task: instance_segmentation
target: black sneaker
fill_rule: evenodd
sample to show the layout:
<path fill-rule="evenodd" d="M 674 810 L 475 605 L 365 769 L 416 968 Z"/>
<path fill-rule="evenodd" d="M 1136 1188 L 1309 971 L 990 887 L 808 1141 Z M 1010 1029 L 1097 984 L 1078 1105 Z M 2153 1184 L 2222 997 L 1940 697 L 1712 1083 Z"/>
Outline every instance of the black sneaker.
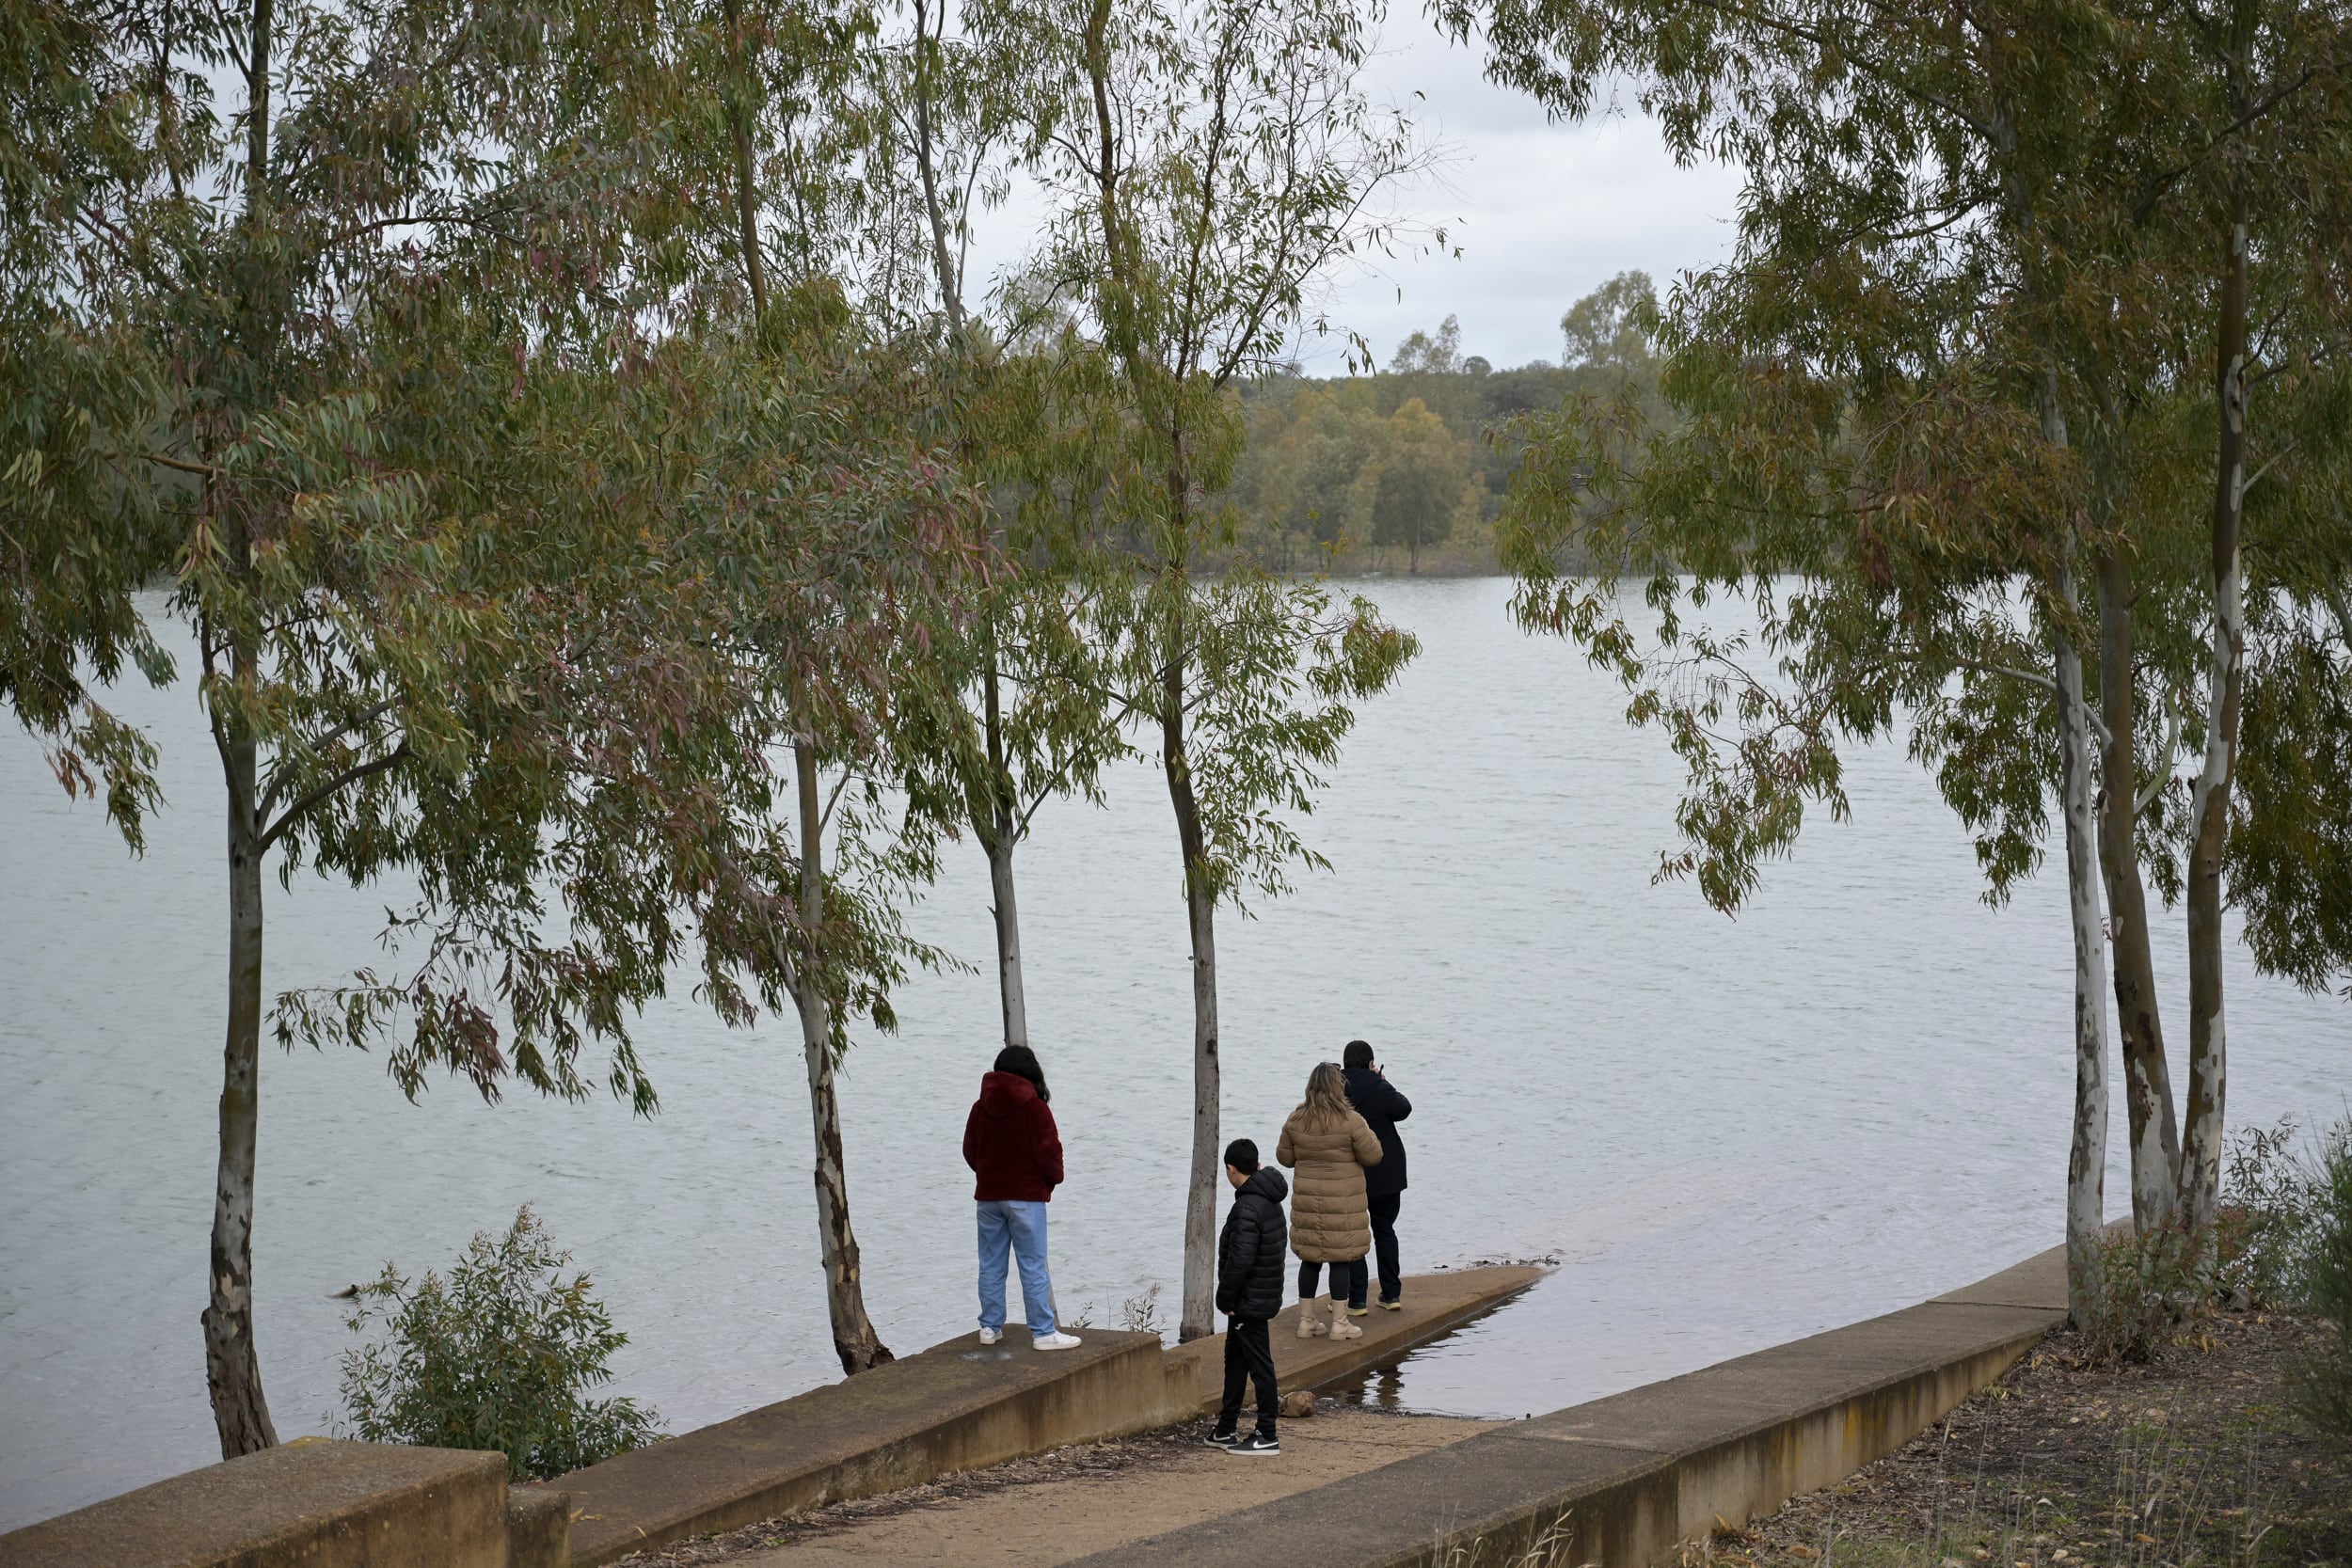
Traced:
<path fill-rule="evenodd" d="M 1272 1433 L 1254 1432 L 1247 1437 L 1239 1437 L 1224 1447 L 1229 1453 L 1255 1455 L 1279 1455 L 1280 1451 L 1278 1439 Z"/>
<path fill-rule="evenodd" d="M 1238 1429 L 1219 1427 L 1214 1430 L 1203 1440 L 1206 1446 L 1221 1449 L 1228 1448 L 1239 1439 Z"/>

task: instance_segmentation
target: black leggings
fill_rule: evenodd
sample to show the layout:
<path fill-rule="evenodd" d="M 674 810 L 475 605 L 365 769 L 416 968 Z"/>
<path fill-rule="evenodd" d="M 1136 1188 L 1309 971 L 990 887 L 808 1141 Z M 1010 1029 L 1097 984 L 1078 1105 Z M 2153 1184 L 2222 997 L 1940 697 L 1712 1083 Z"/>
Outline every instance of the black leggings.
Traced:
<path fill-rule="evenodd" d="M 1337 1300 L 1360 1303 L 1363 1299 L 1368 1280 L 1367 1260 L 1359 1259 L 1331 1262 L 1331 1294 Z M 1305 1303 L 1314 1298 L 1324 1264 L 1318 1261 L 1301 1260 L 1298 1276 L 1298 1291 L 1300 1302 Z"/>

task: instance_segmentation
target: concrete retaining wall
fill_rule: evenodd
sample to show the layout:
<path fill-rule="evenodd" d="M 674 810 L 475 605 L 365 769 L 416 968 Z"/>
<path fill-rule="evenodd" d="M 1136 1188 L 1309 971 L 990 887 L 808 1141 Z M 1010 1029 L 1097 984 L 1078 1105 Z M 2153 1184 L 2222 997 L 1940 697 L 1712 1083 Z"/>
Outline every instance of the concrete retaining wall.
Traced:
<path fill-rule="evenodd" d="M 1562 1564 L 1642 1568 L 1666 1560 L 1679 1541 L 1771 1513 L 1790 1497 L 1831 1484 L 1899 1447 L 2005 1370 L 2066 1315 L 2063 1249 L 2059 1248 L 1952 1295 L 1690 1374 L 1506 1427 L 1322 1488 L 1081 1560 L 1088 1568 L 1419 1568 L 1425 1564 L 1503 1563 L 1551 1533 Z"/>
<path fill-rule="evenodd" d="M 545 1492 L 520 1511 L 541 1545 L 540 1557 L 510 1553 L 508 1465 L 502 1454 L 309 1439 L 188 1473 L 0 1537 L 0 1568 L 554 1568 L 544 1547 L 560 1542 L 568 1516 L 561 1493 Z"/>
<path fill-rule="evenodd" d="M 196 1472 L 0 1538 L 0 1568 L 589 1568 L 638 1550 L 1070 1445 L 1121 1436 L 1188 1419 L 1221 1382 L 1221 1338 L 1164 1354 L 1157 1335 L 1086 1330 L 1079 1349 L 1040 1355 L 1017 1326 L 996 1346 L 983 1347 L 970 1335 L 866 1373 L 574 1473 L 547 1487 L 506 1488 L 501 1455 L 311 1440 Z M 1409 1279 L 1406 1312 L 1379 1315 L 1361 1340 L 1340 1342 L 1277 1338 L 1283 1386 L 1311 1386 L 1432 1338 L 1540 1277 L 1535 1270 L 1492 1269 Z"/>
<path fill-rule="evenodd" d="M 863 1374 L 568 1475 L 558 1483 L 573 1497 L 572 1562 L 589 1568 L 636 1551 L 850 1497 L 869 1496 L 1073 1443 L 1120 1436 L 1172 1423 L 1193 1413 L 1192 1370 L 1166 1362 L 1156 1335 L 1087 1330 L 1078 1349 L 1045 1354 L 1029 1350 L 1025 1329 L 1010 1328 L 996 1347 L 981 1347 L 969 1336 Z"/>

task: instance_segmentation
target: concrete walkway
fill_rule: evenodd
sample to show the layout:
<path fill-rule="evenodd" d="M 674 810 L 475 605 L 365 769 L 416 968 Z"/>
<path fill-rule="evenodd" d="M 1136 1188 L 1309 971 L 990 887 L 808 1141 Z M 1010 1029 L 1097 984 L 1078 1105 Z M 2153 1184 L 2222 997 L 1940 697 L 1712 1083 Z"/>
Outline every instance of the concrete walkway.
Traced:
<path fill-rule="evenodd" d="M 571 1498 L 570 1561 L 574 1568 L 596 1568 L 628 1554 L 851 1498 L 870 1497 L 1026 1455 L 1166 1427 L 1193 1417 L 1221 1393 L 1223 1341 L 1219 1335 L 1165 1352 L 1157 1335 L 1086 1329 L 1075 1350 L 1042 1354 L 1028 1348 L 1026 1330 L 1010 1326 L 999 1346 L 982 1347 L 971 1334 L 863 1374 L 566 1475 L 550 1484 Z M 1274 1323 L 1277 1371 L 1285 1389 L 1315 1386 L 1397 1355 L 1500 1304 L 1542 1276 L 1540 1269 L 1502 1267 L 1407 1277 L 1404 1309 L 1355 1320 L 1365 1331 L 1357 1340 L 1296 1339 L 1295 1307 Z"/>
<path fill-rule="evenodd" d="M 1508 1562 L 1551 1532 L 1558 1562 L 1636 1568 L 1666 1560 L 1677 1543 L 1772 1512 L 1789 1497 L 1829 1485 L 1891 1451 L 1995 1378 L 2067 1315 L 2063 1248 L 1925 1304 L 1605 1399 L 1514 1423 L 1339 1481 L 1075 1560 L 1089 1568 L 1404 1568 L 1460 1561 Z"/>
<path fill-rule="evenodd" d="M 1243 1459 L 1194 1445 L 1115 1475 L 1035 1481 L 971 1497 L 930 1502 L 729 1560 L 726 1568 L 877 1568 L 885 1564 L 952 1564 L 959 1568 L 1041 1568 L 1299 1494 L 1474 1436 L 1492 1423 L 1438 1418 L 1403 1417 L 1328 1407 L 1312 1418 L 1284 1420 L 1279 1459 Z"/>

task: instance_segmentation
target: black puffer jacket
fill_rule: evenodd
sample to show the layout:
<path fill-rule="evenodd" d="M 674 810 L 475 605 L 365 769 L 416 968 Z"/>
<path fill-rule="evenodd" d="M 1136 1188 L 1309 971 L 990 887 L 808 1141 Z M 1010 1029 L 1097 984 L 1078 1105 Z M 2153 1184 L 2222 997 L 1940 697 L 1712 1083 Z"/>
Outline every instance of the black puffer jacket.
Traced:
<path fill-rule="evenodd" d="M 1288 1240 L 1283 1206 L 1290 1185 L 1279 1169 L 1268 1165 L 1250 1176 L 1236 1192 L 1219 1238 L 1216 1303 L 1217 1310 L 1241 1318 L 1270 1319 L 1281 1309 L 1285 1291 Z"/>
<path fill-rule="evenodd" d="M 1403 1143 L 1395 1124 L 1409 1117 L 1412 1108 L 1409 1101 L 1380 1074 L 1368 1068 L 1345 1070 L 1346 1090 L 1351 1104 L 1368 1124 L 1382 1147 L 1383 1156 L 1377 1164 L 1365 1168 L 1365 1181 L 1368 1197 L 1400 1194 L 1406 1190 L 1406 1159 Z"/>

